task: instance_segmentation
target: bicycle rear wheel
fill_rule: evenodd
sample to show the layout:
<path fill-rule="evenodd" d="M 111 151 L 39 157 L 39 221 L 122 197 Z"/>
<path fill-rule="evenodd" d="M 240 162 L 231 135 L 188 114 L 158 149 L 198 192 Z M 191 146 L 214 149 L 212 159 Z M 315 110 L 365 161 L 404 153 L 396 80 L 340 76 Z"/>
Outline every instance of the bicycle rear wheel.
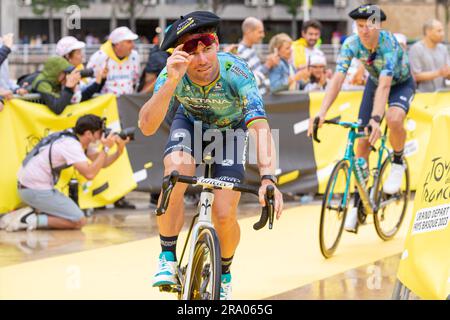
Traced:
<path fill-rule="evenodd" d="M 188 295 L 188 300 L 220 300 L 221 269 L 221 255 L 219 241 L 215 230 L 211 228 L 205 228 L 200 233 L 195 244 L 194 254 Z"/>
<path fill-rule="evenodd" d="M 391 240 L 399 230 L 406 213 L 406 211 L 410 195 L 410 182 L 408 165 L 405 160 L 406 169 L 403 176 L 402 187 L 396 194 L 391 195 L 383 192 L 383 183 L 387 180 L 392 162 L 391 157 L 388 157 L 384 162 L 382 166 L 376 183 L 375 196 L 375 202 L 378 209 L 374 214 L 374 223 L 376 231 L 380 238 L 384 240 Z"/>
<path fill-rule="evenodd" d="M 344 223 L 348 208 L 348 196 L 347 189 L 349 176 L 348 171 L 349 166 L 347 160 L 341 160 L 336 164 L 328 181 L 325 193 L 323 197 L 321 212 L 319 236 L 320 240 L 320 247 L 322 255 L 326 258 L 330 258 L 336 250 L 342 234 Z"/>

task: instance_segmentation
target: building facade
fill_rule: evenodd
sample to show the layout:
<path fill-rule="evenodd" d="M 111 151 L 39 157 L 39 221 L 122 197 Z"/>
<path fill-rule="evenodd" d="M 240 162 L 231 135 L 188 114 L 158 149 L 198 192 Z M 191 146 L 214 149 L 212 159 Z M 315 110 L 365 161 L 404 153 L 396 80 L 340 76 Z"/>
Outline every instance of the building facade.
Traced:
<path fill-rule="evenodd" d="M 74 14 L 73 8 L 53 13 L 55 40 L 65 35 L 75 35 L 83 38 L 88 34 L 94 35 L 102 40 L 114 26 L 134 24 L 136 33 L 144 36 L 151 42 L 157 32 L 158 27 L 162 30 L 180 16 L 188 12 L 196 10 L 211 10 L 215 7 L 215 11 L 223 20 L 220 30 L 221 39 L 225 44 L 238 41 L 241 34 L 240 25 L 247 16 L 254 16 L 264 20 L 268 40 L 272 34 L 280 32 L 291 33 L 293 19 L 285 7 L 276 0 L 141 0 L 136 7 L 134 21 L 130 21 L 130 15 L 123 4 L 124 0 L 90 0 L 89 8 L 82 8 L 79 13 L 80 21 L 78 28 L 73 28 L 75 24 L 73 20 Z M 39 35 L 48 38 L 48 15 L 38 16 L 34 14 L 30 6 L 31 0 L 1 0 L 0 5 L 1 22 L 0 23 L 1 33 L 14 32 L 19 38 L 24 39 Z M 315 0 L 310 13 L 310 17 L 321 21 L 324 25 L 324 42 L 329 42 L 334 31 L 338 31 L 344 34 L 349 30 L 349 21 L 347 14 L 350 8 L 355 6 L 359 2 L 354 0 Z M 305 19 L 300 7 L 296 19 L 297 29 L 300 35 L 301 22 Z"/>

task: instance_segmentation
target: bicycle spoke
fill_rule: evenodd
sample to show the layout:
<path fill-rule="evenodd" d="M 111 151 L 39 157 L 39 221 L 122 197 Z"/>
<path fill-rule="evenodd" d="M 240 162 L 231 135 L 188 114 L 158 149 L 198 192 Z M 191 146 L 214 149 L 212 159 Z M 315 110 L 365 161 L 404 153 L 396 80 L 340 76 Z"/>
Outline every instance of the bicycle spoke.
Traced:
<path fill-rule="evenodd" d="M 374 217 L 375 227 L 378 234 L 382 239 L 387 240 L 392 238 L 398 231 L 405 215 L 409 194 L 409 174 L 407 170 L 404 173 L 401 190 L 393 195 L 387 194 L 383 192 L 383 184 L 387 179 L 390 173 L 390 161 L 388 158 L 383 165 L 380 174 L 380 179 L 377 186 L 377 193 L 376 200 L 378 204 L 378 211 Z"/>

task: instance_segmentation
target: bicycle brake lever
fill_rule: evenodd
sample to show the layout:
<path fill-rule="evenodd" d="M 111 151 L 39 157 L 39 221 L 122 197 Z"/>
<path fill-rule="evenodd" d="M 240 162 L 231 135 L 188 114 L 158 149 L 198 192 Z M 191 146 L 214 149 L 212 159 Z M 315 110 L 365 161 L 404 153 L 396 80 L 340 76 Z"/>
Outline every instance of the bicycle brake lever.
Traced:
<path fill-rule="evenodd" d="M 162 198 L 160 204 L 160 205 L 156 210 L 156 215 L 159 216 L 165 213 L 167 209 L 168 206 L 171 193 L 178 179 L 179 175 L 180 174 L 176 171 L 172 171 L 170 175 L 163 178 L 162 189 Z"/>
<path fill-rule="evenodd" d="M 266 204 L 267 205 L 262 208 L 262 214 L 261 212 L 260 220 L 253 225 L 254 230 L 259 230 L 263 228 L 267 223 L 268 219 L 269 221 L 269 229 L 272 229 L 274 216 L 274 188 L 272 185 L 268 185 L 265 197 Z"/>
<path fill-rule="evenodd" d="M 319 124 L 320 118 L 318 117 L 317 116 L 314 120 L 313 129 L 313 140 L 319 143 L 322 141 L 318 138 L 318 134 Z"/>
<path fill-rule="evenodd" d="M 272 185 L 268 185 L 267 188 L 266 197 L 268 205 L 269 226 L 269 229 L 272 229 L 273 225 L 274 217 L 274 205 L 275 201 L 274 196 L 274 188 Z"/>

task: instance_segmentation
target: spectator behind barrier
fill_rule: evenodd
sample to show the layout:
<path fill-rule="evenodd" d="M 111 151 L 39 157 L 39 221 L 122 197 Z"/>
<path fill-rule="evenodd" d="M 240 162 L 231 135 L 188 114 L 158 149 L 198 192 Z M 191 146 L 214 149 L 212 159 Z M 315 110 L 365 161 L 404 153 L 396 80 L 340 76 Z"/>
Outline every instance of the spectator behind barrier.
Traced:
<path fill-rule="evenodd" d="M 159 74 L 164 68 L 166 66 L 166 62 L 169 56 L 169 53 L 160 49 L 159 46 L 156 46 L 151 49 L 149 54 L 148 61 L 140 79 L 140 83 L 138 88 L 138 92 L 146 94 L 152 94 L 154 89 L 155 82 Z"/>
<path fill-rule="evenodd" d="M 89 180 L 94 179 L 101 169 L 107 167 L 119 158 L 129 140 L 122 140 L 119 136 L 112 133 L 104 138 L 104 120 L 97 116 L 90 114 L 78 118 L 75 128 L 51 134 L 40 141 L 30 152 L 24 160 L 18 174 L 18 192 L 22 201 L 30 206 L 14 211 L 3 216 L 0 220 L 0 228 L 8 231 L 31 230 L 42 228 L 63 229 L 80 229 L 86 222 L 84 214 L 74 201 L 54 188 L 59 178 L 60 172 L 65 168 L 72 166 L 82 175 Z M 92 145 L 100 141 L 103 147 L 100 152 Z M 108 151 L 116 144 L 118 149 L 114 154 L 108 155 Z"/>
<path fill-rule="evenodd" d="M 445 87 L 445 80 L 450 78 L 450 58 L 446 47 L 441 43 L 444 38 L 444 29 L 442 23 L 434 19 L 432 19 L 425 23 L 423 28 L 424 36 L 422 40 L 415 43 L 410 49 L 409 54 L 412 72 L 417 83 L 419 91 L 428 92 L 436 91 Z"/>
<path fill-rule="evenodd" d="M 270 89 L 272 93 L 289 90 L 290 91 L 299 89 L 299 81 L 301 77 L 301 73 L 295 71 L 295 67 L 290 62 L 292 54 L 292 39 L 285 33 L 281 33 L 274 36 L 269 43 L 269 52 L 278 56 L 279 57 L 279 61 L 278 65 L 272 68 L 269 73 L 270 81 Z"/>
<path fill-rule="evenodd" d="M 308 67 L 309 75 L 310 73 L 309 80 L 306 84 L 305 82 L 302 89 L 308 92 L 315 91 L 324 91 L 326 88 L 328 82 L 326 72 L 326 67 L 327 65 L 325 57 L 321 55 L 312 55 L 310 58 L 310 63 Z"/>
<path fill-rule="evenodd" d="M 126 27 L 119 27 L 112 31 L 107 42 L 102 45 L 100 49 L 92 55 L 86 67 L 95 69 L 107 66 L 109 70 L 108 76 L 104 87 L 101 92 L 104 93 L 112 93 L 118 96 L 125 94 L 130 94 L 134 93 L 139 80 L 140 72 L 140 58 L 138 53 L 134 50 L 134 41 L 139 37 Z"/>
<path fill-rule="evenodd" d="M 302 71 L 302 80 L 307 81 L 309 76 L 307 68 L 309 64 L 310 57 L 313 55 L 321 55 L 325 57 L 325 55 L 319 48 L 321 40 L 320 40 L 322 25 L 319 21 L 315 20 L 309 20 L 302 25 L 302 37 L 292 43 L 293 55 L 293 63 L 295 68 Z M 330 69 L 329 73 L 332 71 Z"/>
<path fill-rule="evenodd" d="M 81 79 L 80 71 L 76 70 L 67 60 L 61 57 L 54 56 L 49 58 L 44 65 L 42 72 L 33 80 L 32 85 L 33 92 L 39 93 L 44 104 L 48 106 L 50 110 L 57 114 L 61 114 L 67 106 L 71 104 L 71 100 Z M 108 70 L 104 68 L 102 72 L 97 76 L 96 81 L 84 89 L 83 88 L 81 102 L 89 99 L 96 93 L 100 92 L 104 83 Z"/>
<path fill-rule="evenodd" d="M 10 78 L 9 73 L 8 56 L 11 52 L 14 42 L 14 35 L 11 33 L 9 33 L 0 38 L 0 91 L 1 89 L 0 95 L 7 99 L 11 99 L 14 94 L 24 95 L 29 92 L 21 88 L 15 83 Z"/>
<path fill-rule="evenodd" d="M 243 38 L 238 46 L 237 55 L 247 62 L 252 72 L 254 73 L 259 90 L 262 95 L 266 94 L 270 86 L 268 78 L 269 74 L 269 70 L 279 64 L 279 58 L 276 54 L 271 54 L 266 57 L 266 61 L 263 65 L 253 46 L 256 44 L 261 43 L 265 35 L 264 30 L 264 26 L 261 20 L 253 17 L 248 17 L 243 21 L 242 26 Z"/>
<path fill-rule="evenodd" d="M 82 50 L 85 46 L 85 43 L 77 40 L 75 37 L 70 36 L 66 36 L 59 40 L 56 45 L 56 53 L 57 55 L 65 58 L 68 62 L 74 66 L 79 70 L 83 70 L 83 62 L 84 58 Z"/>
<path fill-rule="evenodd" d="M 138 83 L 140 75 L 140 58 L 138 53 L 134 50 L 134 41 L 139 37 L 127 27 L 120 27 L 113 30 L 109 36 L 108 41 L 103 44 L 100 49 L 92 55 L 87 66 L 89 68 L 107 67 L 109 71 L 106 82 L 101 92 L 104 93 L 112 93 L 118 97 L 123 94 L 130 94 L 134 93 Z M 135 206 L 123 198 L 121 198 L 114 204 L 116 208 L 135 209 Z"/>
<path fill-rule="evenodd" d="M 56 54 L 64 58 L 72 65 L 78 70 L 81 71 L 82 79 L 77 87 L 71 100 L 71 104 L 81 103 L 82 99 L 82 91 L 87 87 L 89 82 L 87 77 L 92 77 L 93 69 L 85 69 L 83 64 L 84 56 L 82 50 L 85 46 L 85 43 L 77 40 L 76 38 L 71 36 L 67 36 L 59 40 L 56 46 Z M 84 72 L 87 75 L 83 75 Z"/>

